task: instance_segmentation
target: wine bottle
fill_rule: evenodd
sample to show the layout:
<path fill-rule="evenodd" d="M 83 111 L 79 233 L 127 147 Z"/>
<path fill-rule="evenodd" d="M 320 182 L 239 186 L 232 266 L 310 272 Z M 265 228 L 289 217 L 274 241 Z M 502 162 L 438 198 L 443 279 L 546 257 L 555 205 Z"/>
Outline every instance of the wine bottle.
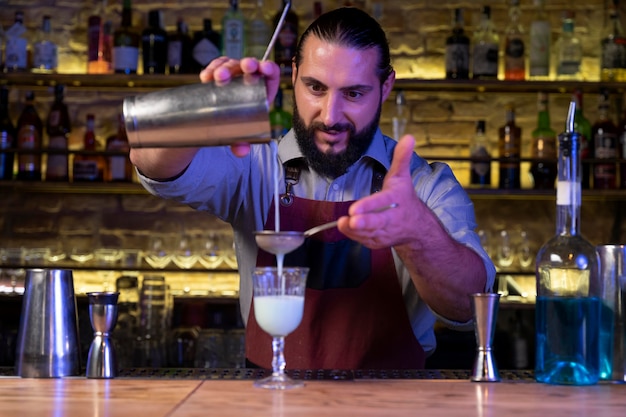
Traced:
<path fill-rule="evenodd" d="M 537 127 L 532 131 L 531 156 L 533 160 L 531 163 L 530 172 L 533 179 L 533 189 L 554 189 L 557 172 L 556 132 L 551 128 L 547 93 L 543 92 L 538 92 L 538 110 Z"/>
<path fill-rule="evenodd" d="M 55 95 L 54 101 L 50 109 L 46 122 L 46 130 L 48 137 L 48 143 L 47 147 L 49 151 L 46 166 L 46 181 L 69 181 L 68 166 L 68 137 L 71 130 L 71 124 L 67 106 L 64 101 L 64 85 L 57 84 L 54 91 Z"/>
<path fill-rule="evenodd" d="M 143 74 L 165 74 L 166 70 L 168 49 L 167 44 L 167 32 L 163 29 L 162 16 L 161 10 L 149 10 L 148 19 L 148 26 L 142 31 L 142 54 Z"/>
<path fill-rule="evenodd" d="M 469 38 L 464 31 L 464 27 L 463 10 L 459 8 L 455 8 L 453 18 L 453 27 L 451 35 L 447 37 L 446 42 L 445 55 L 446 79 L 469 79 L 469 52 L 470 42 Z"/>
<path fill-rule="evenodd" d="M 26 102 L 23 110 L 18 120 L 17 127 L 18 170 L 17 177 L 18 180 L 33 180 L 40 181 L 42 177 L 41 166 L 41 155 L 42 143 L 43 123 L 36 110 L 34 105 L 35 95 L 33 91 L 26 91 Z"/>
<path fill-rule="evenodd" d="M 95 182 L 102 182 L 104 179 L 105 163 L 102 155 L 98 155 L 94 153 L 97 149 L 97 144 L 95 132 L 95 116 L 89 113 L 86 118 L 86 128 L 83 139 L 83 147 L 84 153 L 78 152 L 74 155 L 73 166 L 73 181 L 78 182 L 86 181 Z"/>
<path fill-rule="evenodd" d="M 470 162 L 470 185 L 474 187 L 491 187 L 491 165 L 489 147 L 489 142 L 485 133 L 486 131 L 486 125 L 485 120 L 477 120 L 475 133 L 470 143 L 470 158 L 476 158 Z"/>
<path fill-rule="evenodd" d="M 522 130 L 515 122 L 515 106 L 509 103 L 506 107 L 506 123 L 498 129 L 499 139 L 498 145 L 500 162 L 499 175 L 499 189 L 517 189 L 521 188 L 520 179 L 521 134 Z"/>
<path fill-rule="evenodd" d="M 15 128 L 9 114 L 8 104 L 9 90 L 5 85 L 0 88 L 0 180 L 9 180 L 13 179 L 14 163 L 14 149 L 16 145 L 15 142 Z"/>
<path fill-rule="evenodd" d="M 556 197 L 556 234 L 539 249 L 536 259 L 536 354 L 535 377 L 537 381 L 550 384 L 589 385 L 598 383 L 600 370 L 600 343 L 602 328 L 609 325 L 601 320 L 601 288 L 598 256 L 594 246 L 580 234 L 581 191 L 580 136 L 574 129 L 575 101 L 569 107 L 565 132 L 558 136 L 558 177 Z"/>
<path fill-rule="evenodd" d="M 138 66 L 139 56 L 140 36 L 135 30 L 132 25 L 132 4 L 131 0 L 123 0 L 121 24 L 114 32 L 113 37 L 113 68 L 115 73 L 130 74 L 136 74 Z"/>

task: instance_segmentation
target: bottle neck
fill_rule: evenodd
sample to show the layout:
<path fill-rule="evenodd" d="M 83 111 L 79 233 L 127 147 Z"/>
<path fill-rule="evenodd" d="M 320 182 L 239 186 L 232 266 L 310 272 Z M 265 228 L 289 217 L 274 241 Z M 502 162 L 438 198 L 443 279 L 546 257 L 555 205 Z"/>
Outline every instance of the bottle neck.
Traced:
<path fill-rule="evenodd" d="M 581 187 L 581 165 L 579 153 L 580 149 L 580 135 L 576 132 L 560 134 L 559 140 L 558 175 L 557 190 L 556 231 L 557 235 L 575 236 L 580 234 L 580 218 L 581 198 L 582 194 Z"/>

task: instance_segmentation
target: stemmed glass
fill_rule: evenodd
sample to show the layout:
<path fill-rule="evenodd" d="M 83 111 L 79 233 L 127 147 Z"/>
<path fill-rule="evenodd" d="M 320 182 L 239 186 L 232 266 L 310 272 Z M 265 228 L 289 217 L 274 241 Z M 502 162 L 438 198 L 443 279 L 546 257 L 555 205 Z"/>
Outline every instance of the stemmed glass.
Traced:
<path fill-rule="evenodd" d="M 309 269 L 304 267 L 256 267 L 253 274 L 254 294 L 254 311 L 256 320 L 259 326 L 273 338 L 272 345 L 273 352 L 272 369 L 272 374 L 265 378 L 255 381 L 254 386 L 263 388 L 284 390 L 304 386 L 302 381 L 294 380 L 285 374 L 286 363 L 284 355 L 284 338 L 298 327 L 302 319 L 304 307 L 304 297 L 306 286 L 306 280 Z"/>

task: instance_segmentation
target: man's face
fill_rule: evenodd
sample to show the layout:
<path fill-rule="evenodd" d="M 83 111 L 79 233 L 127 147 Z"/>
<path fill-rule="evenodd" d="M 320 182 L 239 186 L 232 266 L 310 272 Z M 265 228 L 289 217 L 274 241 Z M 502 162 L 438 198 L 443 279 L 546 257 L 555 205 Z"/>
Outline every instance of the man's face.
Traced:
<path fill-rule="evenodd" d="M 312 36 L 305 41 L 301 63 L 298 69 L 293 71 L 294 96 L 294 129 L 301 149 L 311 166 L 322 174 L 335 177 L 344 173 L 348 167 L 358 159 L 370 144 L 379 122 L 382 103 L 390 93 L 394 78 L 392 74 L 382 86 L 376 72 L 379 56 L 378 49 L 359 50 L 328 43 Z"/>

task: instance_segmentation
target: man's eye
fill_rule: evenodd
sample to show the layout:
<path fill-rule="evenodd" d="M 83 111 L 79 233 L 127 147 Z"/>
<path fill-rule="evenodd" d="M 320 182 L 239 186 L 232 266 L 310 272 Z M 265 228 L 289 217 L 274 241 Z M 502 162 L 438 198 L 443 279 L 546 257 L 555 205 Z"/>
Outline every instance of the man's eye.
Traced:
<path fill-rule="evenodd" d="M 351 99 L 357 99 L 363 96 L 363 93 L 362 93 L 358 91 L 349 91 L 345 94 Z"/>
<path fill-rule="evenodd" d="M 317 84 L 310 85 L 310 90 L 316 92 L 322 92 L 323 90 L 322 86 L 321 86 Z"/>

